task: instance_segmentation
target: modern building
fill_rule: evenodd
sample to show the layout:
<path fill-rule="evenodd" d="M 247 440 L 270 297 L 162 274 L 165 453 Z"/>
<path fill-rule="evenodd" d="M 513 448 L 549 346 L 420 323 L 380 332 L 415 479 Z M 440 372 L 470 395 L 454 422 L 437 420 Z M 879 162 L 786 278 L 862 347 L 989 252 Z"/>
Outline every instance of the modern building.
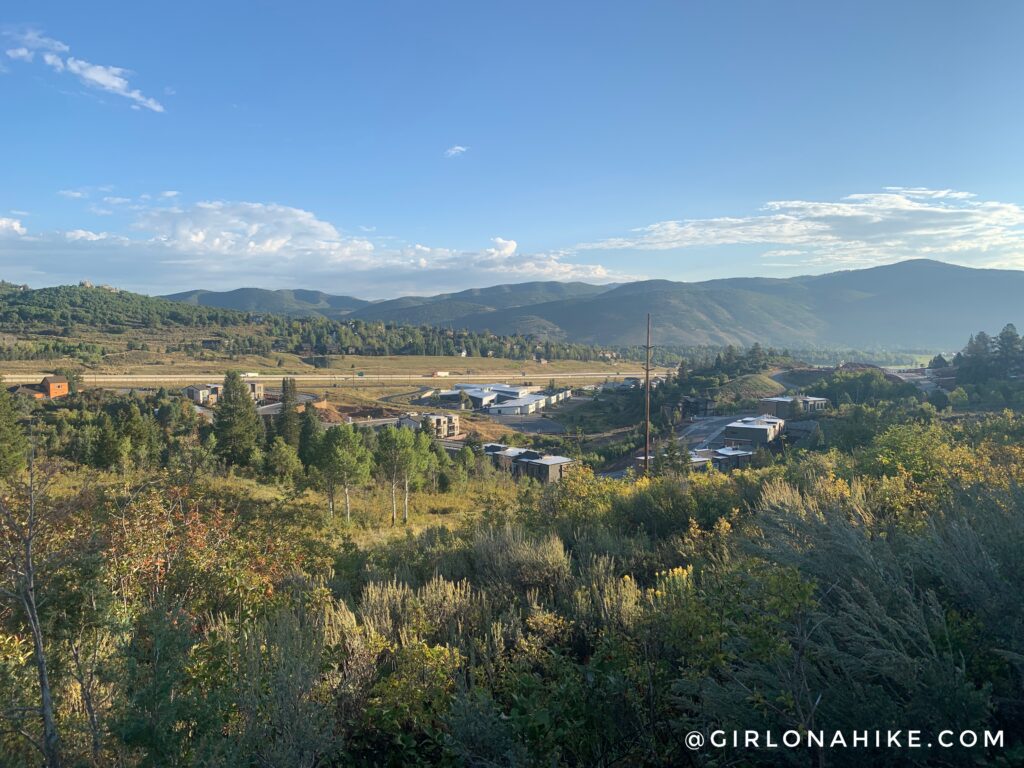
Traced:
<path fill-rule="evenodd" d="M 826 398 L 800 395 L 782 396 L 762 398 L 759 402 L 760 409 L 763 413 L 786 419 L 797 417 L 803 414 L 810 414 L 822 412 L 828 409 L 831 402 Z"/>
<path fill-rule="evenodd" d="M 215 405 L 223 391 L 223 384 L 193 384 L 184 388 L 183 395 L 198 405 L 204 405 L 211 406 Z M 260 382 L 252 380 L 244 380 L 250 395 L 254 402 L 261 403 L 265 398 L 264 385 Z"/>
<path fill-rule="evenodd" d="M 538 458 L 523 458 L 516 462 L 516 466 L 519 471 L 519 476 L 526 476 L 544 484 L 558 482 L 564 477 L 567 471 L 575 462 L 572 458 L 550 455 L 545 455 Z"/>
<path fill-rule="evenodd" d="M 433 437 L 443 440 L 456 438 L 461 434 L 460 427 L 460 417 L 456 414 L 434 413 L 425 414 L 413 413 L 406 413 L 398 419 L 397 426 L 416 430 L 423 429 L 426 425 Z"/>
<path fill-rule="evenodd" d="M 743 447 L 751 446 L 755 449 L 759 447 L 768 446 L 781 436 L 785 426 L 784 419 L 766 414 L 761 416 L 742 418 L 727 425 L 722 434 L 723 441 L 728 445 Z"/>
<path fill-rule="evenodd" d="M 531 414 L 543 409 L 548 401 L 544 395 L 538 395 L 532 394 L 519 398 L 507 400 L 498 404 L 494 405 L 489 408 L 489 413 L 496 415 L 526 415 Z"/>
<path fill-rule="evenodd" d="M 442 390 L 432 395 L 449 407 L 462 408 L 464 401 L 463 397 L 468 398 L 470 407 L 474 409 L 483 409 L 493 404 L 498 400 L 495 392 L 475 388 L 463 389 L 458 388 L 449 390 Z"/>
<path fill-rule="evenodd" d="M 508 472 L 515 478 L 528 477 L 545 484 L 557 482 L 563 478 L 570 467 L 576 463 L 574 459 L 561 456 L 547 455 L 535 450 L 508 446 L 496 443 L 488 443 L 483 446 L 484 455 L 489 456 L 497 469 Z"/>
<path fill-rule="evenodd" d="M 716 449 L 710 448 L 690 451 L 689 455 L 691 471 L 708 471 L 713 468 L 722 472 L 743 468 L 749 465 L 753 456 L 753 451 L 735 447 L 728 446 Z"/>

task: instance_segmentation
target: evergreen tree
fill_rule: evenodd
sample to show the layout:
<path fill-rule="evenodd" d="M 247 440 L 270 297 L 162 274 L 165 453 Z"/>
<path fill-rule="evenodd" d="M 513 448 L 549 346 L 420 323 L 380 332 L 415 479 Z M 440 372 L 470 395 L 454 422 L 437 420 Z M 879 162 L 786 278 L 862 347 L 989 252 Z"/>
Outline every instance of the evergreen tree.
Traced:
<path fill-rule="evenodd" d="M 298 448 L 300 443 L 300 433 L 301 427 L 299 414 L 297 410 L 296 384 L 294 378 L 283 378 L 282 383 L 281 411 L 276 420 L 276 430 L 278 435 L 283 438 L 286 443 L 294 448 Z"/>
<path fill-rule="evenodd" d="M 19 472 L 25 465 L 28 450 L 28 444 L 23 431 L 18 422 L 18 416 L 15 403 L 0 379 L 0 478 L 7 478 Z"/>
<path fill-rule="evenodd" d="M 298 448 L 299 456 L 304 466 L 308 468 L 316 464 L 323 432 L 320 420 L 312 403 L 307 403 L 302 414 L 299 437 L 299 444 Z"/>
<path fill-rule="evenodd" d="M 282 482 L 291 483 L 302 471 L 303 467 L 295 448 L 285 442 L 283 438 L 279 436 L 274 438 L 266 458 L 266 471 L 268 475 Z"/>
<path fill-rule="evenodd" d="M 215 408 L 214 429 L 217 439 L 217 450 L 219 455 L 231 464 L 248 467 L 258 459 L 263 438 L 263 425 L 247 385 L 236 371 L 229 371 L 225 377 L 224 386 Z"/>

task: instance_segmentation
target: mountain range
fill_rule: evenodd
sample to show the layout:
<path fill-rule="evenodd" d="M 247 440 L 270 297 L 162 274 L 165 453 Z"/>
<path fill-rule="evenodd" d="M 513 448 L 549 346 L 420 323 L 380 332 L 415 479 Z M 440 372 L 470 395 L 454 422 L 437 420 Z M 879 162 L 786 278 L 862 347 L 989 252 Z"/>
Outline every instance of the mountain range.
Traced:
<path fill-rule="evenodd" d="M 584 283 L 538 282 L 504 285 L 445 294 L 371 302 L 347 296 L 334 296 L 317 291 L 244 289 L 225 292 L 193 291 L 163 297 L 194 304 L 250 311 L 460 328 L 504 334 L 518 332 L 559 340 L 617 346 L 643 343 L 646 313 L 651 312 L 655 343 L 678 345 L 765 344 L 784 347 L 845 346 L 860 348 L 953 349 L 962 346 L 969 334 L 981 330 L 996 332 L 1008 322 L 1024 323 L 1024 271 L 976 269 L 921 258 L 871 268 L 788 278 L 732 278 L 693 283 L 657 280 L 598 286 Z"/>

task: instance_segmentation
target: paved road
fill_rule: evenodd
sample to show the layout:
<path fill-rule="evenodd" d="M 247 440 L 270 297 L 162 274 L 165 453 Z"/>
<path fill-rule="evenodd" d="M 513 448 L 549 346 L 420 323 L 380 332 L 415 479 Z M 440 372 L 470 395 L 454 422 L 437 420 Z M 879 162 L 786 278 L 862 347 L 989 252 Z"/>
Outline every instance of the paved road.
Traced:
<path fill-rule="evenodd" d="M 720 435 L 726 425 L 742 417 L 745 414 L 733 414 L 735 415 L 709 417 L 698 419 L 695 423 L 687 425 L 677 432 L 678 436 L 686 441 L 690 450 L 704 449 Z"/>

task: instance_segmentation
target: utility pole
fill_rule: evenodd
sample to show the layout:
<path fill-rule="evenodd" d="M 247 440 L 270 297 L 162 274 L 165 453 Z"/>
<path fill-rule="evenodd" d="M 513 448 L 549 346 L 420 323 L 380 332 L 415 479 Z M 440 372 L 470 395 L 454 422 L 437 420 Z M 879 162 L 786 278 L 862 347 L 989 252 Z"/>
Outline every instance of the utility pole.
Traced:
<path fill-rule="evenodd" d="M 649 312 L 647 315 L 647 333 L 645 351 L 646 351 L 645 372 L 645 443 L 644 466 L 644 475 L 649 476 L 650 470 L 651 432 L 650 405 L 650 376 L 651 354 L 651 316 Z"/>

